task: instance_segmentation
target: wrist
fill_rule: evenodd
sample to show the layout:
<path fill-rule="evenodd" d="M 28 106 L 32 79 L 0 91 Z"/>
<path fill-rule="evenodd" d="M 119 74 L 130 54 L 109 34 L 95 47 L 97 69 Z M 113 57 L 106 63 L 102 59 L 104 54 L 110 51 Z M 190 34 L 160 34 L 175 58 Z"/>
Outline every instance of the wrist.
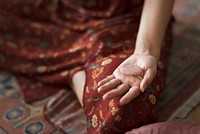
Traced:
<path fill-rule="evenodd" d="M 140 49 L 135 49 L 134 54 L 141 55 L 148 55 L 152 56 L 156 58 L 156 60 L 159 60 L 160 58 L 160 51 L 154 51 L 150 49 L 144 48 Z"/>
<path fill-rule="evenodd" d="M 160 59 L 160 57 L 161 45 L 160 45 L 161 43 L 152 42 L 147 40 L 143 40 L 145 39 L 141 40 L 137 39 L 136 43 L 135 48 L 134 54 L 146 55 L 150 55 L 154 57 L 158 60 Z"/>

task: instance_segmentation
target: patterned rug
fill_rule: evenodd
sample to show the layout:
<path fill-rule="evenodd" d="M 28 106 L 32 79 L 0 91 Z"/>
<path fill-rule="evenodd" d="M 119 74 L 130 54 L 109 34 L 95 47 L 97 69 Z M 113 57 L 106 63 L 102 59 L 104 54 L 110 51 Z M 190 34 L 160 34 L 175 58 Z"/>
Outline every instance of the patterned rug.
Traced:
<path fill-rule="evenodd" d="M 174 27 L 175 38 L 169 62 L 169 66 L 166 83 L 167 87 L 161 98 L 160 106 L 158 109 L 158 115 L 162 121 L 170 120 L 175 121 L 187 121 L 200 123 L 200 75 L 200 1 L 198 0 L 176 0 L 174 11 L 174 15 L 176 20 Z M 29 105 L 22 101 L 23 97 L 21 92 L 20 92 L 18 83 L 11 73 L 0 72 L 0 102 L 1 100 L 0 108 L 0 134 L 7 134 L 6 129 L 13 133 L 18 134 L 26 133 L 35 134 L 43 133 L 48 134 L 61 134 L 65 131 L 71 134 L 79 132 L 86 133 L 85 127 L 86 125 L 85 119 L 83 115 L 83 111 L 76 111 L 78 112 L 75 117 L 73 109 L 80 109 L 80 108 L 74 94 L 66 91 L 68 89 L 64 89 L 55 95 L 44 99 Z M 61 97 L 66 106 L 70 106 L 70 108 L 64 110 L 65 112 L 54 111 L 51 113 L 60 113 L 55 115 L 45 115 L 44 110 L 44 104 L 51 99 L 50 105 L 55 105 L 61 102 L 54 102 L 53 97 Z M 46 120 L 48 116 L 54 116 L 54 119 L 50 121 Z M 50 123 L 54 122 L 59 128 Z M 7 109 L 1 109 L 1 107 L 7 107 Z M 13 105 L 7 105 L 7 102 Z M 62 119 L 63 116 L 65 116 L 65 120 Z M 66 99 L 70 96 L 70 99 Z"/>
<path fill-rule="evenodd" d="M 71 134 L 77 134 L 78 131 L 81 134 L 86 134 L 86 123 L 84 115 L 80 105 L 75 95 L 72 90 L 62 89 L 56 94 L 42 100 L 40 100 L 30 104 L 24 103 L 23 95 L 20 89 L 18 82 L 12 74 L 5 72 L 0 72 L 0 130 L 0 134 L 64 134 L 64 132 Z M 67 107 L 64 109 L 59 109 L 61 102 L 63 107 Z M 60 102 L 54 102 L 59 96 Z M 48 115 L 44 112 L 48 110 Z M 50 121 L 48 117 L 52 117 Z"/>

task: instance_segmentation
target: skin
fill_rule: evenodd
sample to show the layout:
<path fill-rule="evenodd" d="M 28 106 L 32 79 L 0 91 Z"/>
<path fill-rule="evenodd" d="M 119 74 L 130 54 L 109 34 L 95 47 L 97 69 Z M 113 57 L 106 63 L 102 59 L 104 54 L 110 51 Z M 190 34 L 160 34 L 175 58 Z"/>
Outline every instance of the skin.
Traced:
<path fill-rule="evenodd" d="M 113 73 L 113 74 L 102 80 L 98 84 L 98 90 L 99 94 L 104 92 L 103 99 L 111 99 L 115 97 L 120 96 L 121 98 L 119 102 L 120 105 L 124 105 L 128 103 L 135 98 L 146 89 L 147 86 L 150 85 L 155 76 L 157 72 L 157 62 L 160 57 L 161 46 L 165 33 L 166 28 L 170 18 L 174 2 L 174 0 L 145 0 L 139 29 L 137 37 L 135 50 L 133 54 L 118 66 Z M 85 81 L 85 71 L 81 71 L 82 73 L 78 72 L 79 74 L 75 74 L 72 80 L 72 84 L 77 95 L 82 105 L 83 85 L 82 87 L 80 83 Z"/>

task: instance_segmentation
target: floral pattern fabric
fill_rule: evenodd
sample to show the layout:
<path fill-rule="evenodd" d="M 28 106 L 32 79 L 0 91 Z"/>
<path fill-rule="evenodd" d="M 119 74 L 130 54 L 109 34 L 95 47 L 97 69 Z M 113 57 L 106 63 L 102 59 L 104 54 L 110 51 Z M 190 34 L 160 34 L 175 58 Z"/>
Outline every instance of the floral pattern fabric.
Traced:
<path fill-rule="evenodd" d="M 69 118 L 66 116 L 70 106 L 70 97 L 74 99 L 73 95 L 70 95 L 70 83 L 74 73 L 81 70 L 85 70 L 87 79 L 84 89 L 83 99 L 85 115 L 87 123 L 87 132 L 92 134 L 95 133 L 122 133 L 141 125 L 147 123 L 152 116 L 160 95 L 164 88 L 164 77 L 166 66 L 166 61 L 170 47 L 171 41 L 171 32 L 169 26 L 163 45 L 161 58 L 158 64 L 158 73 L 151 86 L 142 94 L 126 106 L 120 107 L 118 103 L 119 98 L 106 101 L 102 101 L 102 95 L 98 94 L 96 90 L 98 81 L 110 75 L 118 65 L 134 52 L 134 47 L 138 29 L 143 4 L 143 0 L 129 0 L 125 1 L 115 0 L 103 0 L 99 1 L 89 0 L 78 0 L 74 1 L 66 0 L 52 0 L 48 1 L 42 0 L 37 1 L 31 0 L 2 0 L 0 3 L 0 69 L 13 73 L 17 79 L 20 86 L 19 92 L 22 97 L 9 108 L 3 104 L 0 108 L 5 110 L 3 114 L 6 122 L 20 120 L 20 124 L 28 127 L 23 131 L 37 133 L 42 131 L 46 131 L 43 122 L 47 122 L 67 133 L 75 129 L 69 128 L 70 124 L 71 118 L 76 119 L 74 115 Z M 26 106 L 33 111 L 28 119 L 22 120 L 25 116 L 22 106 Z M 74 102 L 73 105 L 77 115 L 82 118 L 80 105 Z M 45 99 L 45 103 L 35 108 L 35 102 Z M 0 101 L 9 100 L 8 96 L 2 95 Z M 5 125 L 10 127 L 2 128 L 2 131 L 10 128 L 13 125 Z M 34 119 L 39 119 L 43 116 L 42 121 Z M 13 102 L 7 101 L 8 105 Z M 73 126 L 80 126 L 80 122 L 78 124 Z M 63 91 L 64 88 L 69 89 Z M 67 123 L 68 127 L 64 127 Z"/>
<path fill-rule="evenodd" d="M 132 54 L 133 54 L 136 37 L 132 36 L 137 34 L 137 25 L 134 23 L 130 23 L 130 24 L 114 26 L 107 28 L 102 32 L 95 37 L 99 40 L 95 40 L 93 45 L 99 48 L 95 49 L 96 53 L 94 53 L 92 60 L 87 64 L 86 68 L 86 72 L 87 76 L 83 99 L 85 111 L 85 114 L 87 118 L 87 125 L 88 133 L 102 133 L 111 134 L 124 133 L 134 128 L 148 123 L 153 117 L 156 106 L 159 101 L 160 94 L 164 89 L 164 79 L 166 67 L 166 57 L 165 57 L 169 50 L 171 38 L 170 33 L 168 30 L 163 46 L 162 58 L 158 63 L 158 71 L 156 76 L 154 80 L 150 86 L 142 93 L 128 104 L 124 106 L 119 106 L 119 97 L 114 99 L 108 100 L 103 100 L 102 97 L 104 95 L 97 93 L 97 83 L 104 78 L 112 74 L 115 69 L 121 63 Z M 121 37 L 119 35 L 127 35 Z M 114 32 L 110 32 L 113 30 Z"/>

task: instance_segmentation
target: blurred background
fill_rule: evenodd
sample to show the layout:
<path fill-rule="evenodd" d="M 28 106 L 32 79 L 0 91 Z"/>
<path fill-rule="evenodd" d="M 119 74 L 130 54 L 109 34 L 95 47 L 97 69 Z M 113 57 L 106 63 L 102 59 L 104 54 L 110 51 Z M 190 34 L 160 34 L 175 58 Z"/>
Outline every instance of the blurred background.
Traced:
<path fill-rule="evenodd" d="M 173 14 L 175 18 L 174 29 L 174 41 L 169 61 L 169 66 L 167 74 L 167 78 L 166 83 L 167 87 L 161 99 L 161 104 L 159 110 L 159 117 L 163 120 L 175 120 L 200 123 L 200 0 L 175 0 L 174 11 L 173 9 Z"/>

